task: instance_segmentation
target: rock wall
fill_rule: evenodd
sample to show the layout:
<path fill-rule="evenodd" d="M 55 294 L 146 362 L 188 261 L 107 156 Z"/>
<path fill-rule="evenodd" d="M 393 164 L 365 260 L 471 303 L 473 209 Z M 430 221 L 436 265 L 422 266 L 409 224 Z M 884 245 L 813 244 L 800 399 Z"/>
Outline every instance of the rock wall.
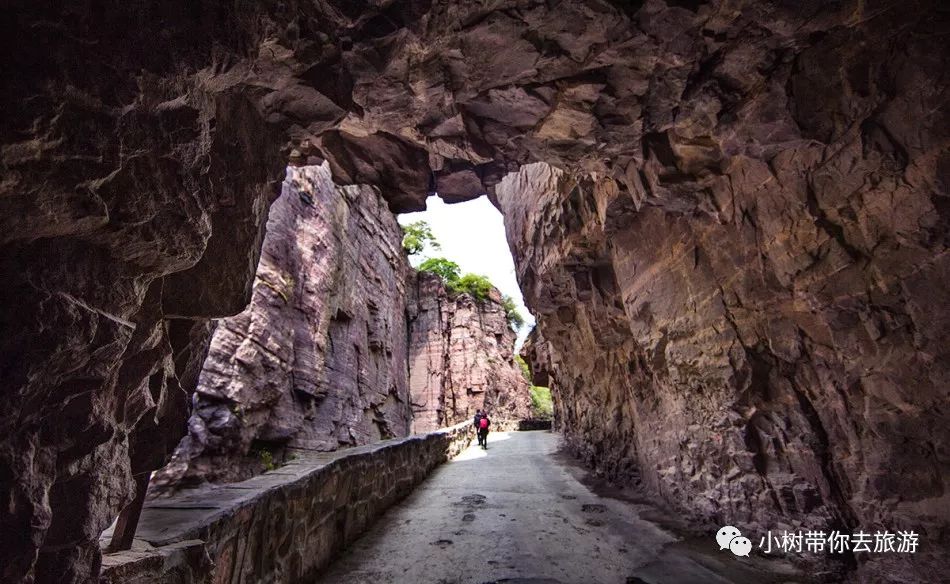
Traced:
<path fill-rule="evenodd" d="M 559 273 L 588 309 L 532 291 L 549 343 L 562 323 L 604 317 L 588 359 L 605 365 L 592 387 L 620 387 L 595 406 L 604 421 L 622 412 L 616 431 L 582 417 L 564 419 L 617 474 L 630 474 L 640 456 L 668 461 L 644 474 L 674 501 L 714 493 L 699 509 L 710 517 L 730 514 L 757 481 L 780 486 L 767 508 L 773 517 L 826 517 L 850 523 L 889 519 L 947 531 L 939 493 L 946 492 L 946 347 L 947 119 L 948 12 L 936 0 L 816 2 L 567 0 L 560 2 L 432 0 L 219 3 L 176 0 L 160 3 L 110 1 L 69 5 L 15 1 L 0 25 L 0 165 L 0 275 L 0 388 L 0 577 L 8 581 L 79 582 L 94 578 L 99 568 L 96 535 L 132 497 L 133 478 L 159 466 L 185 429 L 189 393 L 208 338 L 208 320 L 240 313 L 250 298 L 268 203 L 277 195 L 285 166 L 328 160 L 339 182 L 377 185 L 393 210 L 420 209 L 431 181 L 448 201 L 478 196 L 526 163 L 546 161 L 588 184 L 551 207 L 537 238 L 515 246 L 540 274 Z M 736 428 L 758 427 L 737 443 L 735 428 L 701 445 L 712 457 L 675 456 L 667 432 L 657 433 L 661 444 L 637 444 L 632 405 L 680 399 L 686 420 L 702 417 L 696 404 L 726 402 L 744 396 Z M 696 329 L 687 314 L 707 308 L 735 325 Z M 788 461 L 788 481 L 761 480 L 761 460 Z M 747 461 L 731 481 L 705 461 L 724 467 L 742 443 Z M 583 385 L 558 379 L 582 392 L 561 406 L 583 412 Z M 669 372 L 670 379 L 644 383 L 646 366 Z M 541 281 L 523 267 L 526 288 Z"/>
<path fill-rule="evenodd" d="M 549 377 L 556 396 L 556 419 L 571 447 L 589 463 L 616 480 L 638 482 L 695 518 L 763 533 L 779 524 L 793 529 L 914 530 L 933 547 L 916 554 L 858 554 L 815 572 L 833 579 L 857 567 L 859 580 L 922 582 L 942 563 L 948 513 L 944 498 L 947 462 L 937 445 L 948 441 L 946 329 L 939 316 L 947 305 L 940 284 L 950 275 L 944 219 L 931 203 L 932 190 L 885 178 L 881 153 L 863 149 L 858 128 L 833 155 L 818 146 L 802 146 L 767 163 L 736 156 L 710 183 L 712 192 L 720 192 L 725 206 L 683 213 L 635 199 L 621 202 L 611 181 L 576 180 L 544 164 L 528 166 L 497 188 L 528 304 L 539 319 L 538 333 L 528 347 L 536 375 Z M 839 188 L 853 188 L 839 208 L 827 207 Z M 911 168 L 930 163 L 927 151 L 912 151 Z M 913 230 L 901 231 L 905 213 L 914 213 Z M 904 204 L 894 207 L 894 190 L 902 193 Z"/>
<path fill-rule="evenodd" d="M 272 117 L 261 100 L 275 89 L 261 78 L 275 72 L 271 66 L 248 72 L 249 54 L 267 34 L 245 14 L 222 15 L 213 5 L 172 2 L 159 7 L 117 2 L 65 6 L 16 1 L 6 6 L 8 15 L 0 26 L 0 108 L 4 113 L 0 128 L 0 273 L 4 282 L 0 295 L 0 578 L 5 582 L 83 583 L 96 580 L 100 564 L 98 535 L 133 498 L 136 479 L 162 465 L 185 431 L 189 400 L 210 336 L 209 319 L 237 313 L 248 303 L 268 206 L 277 194 L 287 159 L 285 125 Z"/>
<path fill-rule="evenodd" d="M 153 478 L 153 492 L 190 486 L 205 481 L 235 481 L 263 471 L 268 462 L 276 463 L 285 457 L 287 448 L 325 451 L 408 435 L 412 413 L 409 403 L 406 311 L 411 291 L 407 285 L 410 269 L 401 245 L 402 232 L 379 193 L 370 187 L 335 187 L 326 166 L 289 168 L 281 196 L 271 207 L 263 250 L 248 308 L 236 316 L 219 320 L 198 382 L 188 434 L 180 444 L 171 463 Z"/>
<path fill-rule="evenodd" d="M 278 470 L 237 484 L 214 486 L 145 504 L 134 551 L 106 555 L 102 581 L 107 584 L 155 584 L 173 582 L 187 584 L 262 582 L 308 583 L 392 505 L 405 497 L 437 467 L 465 449 L 474 437 L 468 423 L 438 431 L 324 454 L 307 453 Z"/>
<path fill-rule="evenodd" d="M 516 336 L 508 324 L 500 294 L 494 288 L 488 300 L 478 302 L 466 294 L 449 296 L 438 275 L 421 272 L 416 275 L 415 305 L 410 313 L 409 368 L 409 381 L 413 415 L 413 432 L 425 432 L 473 418 L 476 409 L 483 409 L 489 412 L 495 428 L 517 428 L 517 422 L 531 417 L 529 386 L 514 360 L 514 347 Z"/>

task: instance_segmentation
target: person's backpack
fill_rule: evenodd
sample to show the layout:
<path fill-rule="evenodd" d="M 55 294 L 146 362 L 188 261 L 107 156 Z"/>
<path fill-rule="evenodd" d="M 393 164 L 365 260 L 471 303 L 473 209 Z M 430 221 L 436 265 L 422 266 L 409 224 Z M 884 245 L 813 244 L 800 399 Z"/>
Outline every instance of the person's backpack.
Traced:
<path fill-rule="evenodd" d="M 479 421 L 479 429 L 486 430 L 488 429 L 489 425 L 489 419 L 486 417 L 482 417 Z"/>

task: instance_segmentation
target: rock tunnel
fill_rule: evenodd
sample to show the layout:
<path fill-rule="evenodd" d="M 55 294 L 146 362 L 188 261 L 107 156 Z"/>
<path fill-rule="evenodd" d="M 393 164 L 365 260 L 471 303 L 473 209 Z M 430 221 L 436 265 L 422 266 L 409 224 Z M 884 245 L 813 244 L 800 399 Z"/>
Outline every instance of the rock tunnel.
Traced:
<path fill-rule="evenodd" d="M 149 3 L 87 0 L 68 4 L 12 2 L 2 27 L 0 293 L 0 573 L 4 582 L 90 582 L 100 574 L 99 534 L 134 500 L 138 478 L 164 466 L 187 430 L 187 422 L 216 319 L 234 316 L 250 304 L 270 207 L 288 170 L 324 164 L 339 185 L 367 185 L 381 196 L 380 217 L 423 208 L 433 184 L 448 203 L 486 196 L 502 212 L 524 299 L 539 321 L 524 351 L 537 382 L 554 390 L 556 424 L 570 450 L 611 481 L 637 485 L 689 518 L 719 524 L 912 528 L 928 543 L 915 556 L 877 555 L 842 567 L 852 581 L 924 581 L 947 566 L 950 325 L 948 44 L 950 12 L 936 1 L 831 2 L 534 0 L 209 1 Z"/>

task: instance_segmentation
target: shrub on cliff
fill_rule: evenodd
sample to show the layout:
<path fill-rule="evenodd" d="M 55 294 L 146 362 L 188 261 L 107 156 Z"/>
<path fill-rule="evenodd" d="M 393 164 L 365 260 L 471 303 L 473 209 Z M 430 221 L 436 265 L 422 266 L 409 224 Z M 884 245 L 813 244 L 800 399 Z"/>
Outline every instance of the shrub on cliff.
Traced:
<path fill-rule="evenodd" d="M 419 271 L 437 274 L 442 280 L 447 290 L 452 294 L 467 293 L 480 302 L 489 298 L 493 285 L 487 277 L 470 273 L 462 275 L 458 264 L 445 258 L 438 257 L 425 259 L 418 267 Z M 518 312 L 514 300 L 505 294 L 502 298 L 502 303 L 509 326 L 516 331 L 524 324 L 524 317 Z"/>
<path fill-rule="evenodd" d="M 493 285 L 487 277 L 469 273 L 464 275 L 456 281 L 448 283 L 449 288 L 456 293 L 467 293 L 477 300 L 483 301 L 488 299 Z"/>
<path fill-rule="evenodd" d="M 532 378 L 530 368 L 527 363 L 521 355 L 516 354 L 514 359 L 516 363 L 519 367 L 525 380 L 530 383 Z"/>

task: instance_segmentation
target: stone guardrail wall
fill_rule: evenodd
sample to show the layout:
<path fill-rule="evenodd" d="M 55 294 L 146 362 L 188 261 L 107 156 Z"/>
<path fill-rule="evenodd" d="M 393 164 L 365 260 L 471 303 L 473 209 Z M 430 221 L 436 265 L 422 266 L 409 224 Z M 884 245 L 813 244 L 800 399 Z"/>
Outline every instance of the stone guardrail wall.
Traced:
<path fill-rule="evenodd" d="M 553 424 L 553 419 L 527 419 L 519 421 L 517 430 L 521 431 L 552 430 Z"/>
<path fill-rule="evenodd" d="M 108 584 L 155 584 L 169 582 L 184 584 L 270 584 L 299 582 L 311 579 L 375 521 L 385 510 L 406 496 L 440 464 L 452 458 L 469 445 L 474 435 L 469 421 L 442 430 L 329 453 L 300 453 L 291 463 L 243 482 L 208 486 L 145 503 L 132 551 L 104 555 L 101 582 Z M 103 533 L 103 543 L 111 534 Z"/>
<path fill-rule="evenodd" d="M 528 431 L 537 430 L 552 430 L 553 421 L 549 419 L 543 419 L 529 418 L 527 419 L 497 419 L 492 421 L 491 431 L 499 432 Z"/>

